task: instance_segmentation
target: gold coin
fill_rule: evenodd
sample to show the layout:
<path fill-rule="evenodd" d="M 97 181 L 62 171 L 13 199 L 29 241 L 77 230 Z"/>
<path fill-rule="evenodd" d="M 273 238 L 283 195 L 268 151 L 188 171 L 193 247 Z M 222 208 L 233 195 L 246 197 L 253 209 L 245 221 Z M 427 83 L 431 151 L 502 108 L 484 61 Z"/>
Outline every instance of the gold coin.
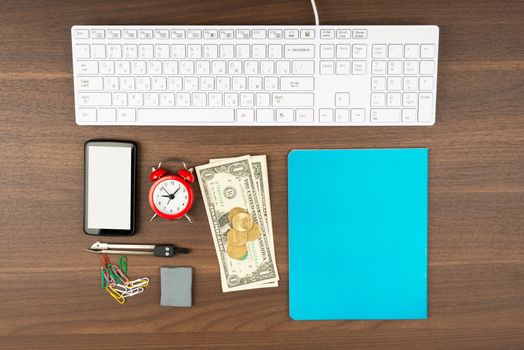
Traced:
<path fill-rule="evenodd" d="M 261 233 L 260 226 L 256 223 L 254 223 L 252 227 L 247 232 L 247 240 L 251 241 L 255 240 L 259 238 Z"/>
<path fill-rule="evenodd" d="M 227 241 L 230 245 L 239 247 L 245 245 L 246 242 L 248 238 L 248 232 L 242 232 L 237 230 L 233 228 L 228 231 L 227 236 Z"/>
<path fill-rule="evenodd" d="M 240 247 L 229 244 L 228 244 L 227 248 L 227 252 L 230 257 L 235 259 L 239 260 L 246 255 L 247 251 L 247 247 L 245 244 L 241 246 Z"/>
<path fill-rule="evenodd" d="M 229 221 L 231 222 L 234 216 L 240 213 L 245 213 L 246 211 L 245 209 L 238 207 L 234 207 L 236 208 L 233 208 L 229 211 L 228 216 Z"/>
<path fill-rule="evenodd" d="M 253 226 L 253 219 L 249 214 L 245 213 L 237 213 L 233 218 L 231 222 L 233 227 L 237 230 L 242 232 L 247 231 Z"/>

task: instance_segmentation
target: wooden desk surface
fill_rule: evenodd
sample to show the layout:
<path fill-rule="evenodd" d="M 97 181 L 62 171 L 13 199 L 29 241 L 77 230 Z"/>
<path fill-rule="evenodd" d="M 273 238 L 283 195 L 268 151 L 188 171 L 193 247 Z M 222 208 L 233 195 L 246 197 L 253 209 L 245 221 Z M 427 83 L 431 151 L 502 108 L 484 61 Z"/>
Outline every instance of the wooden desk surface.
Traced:
<path fill-rule="evenodd" d="M 0 194 L 1 211 L 0 250 L 0 343 L 3 349 L 65 348 L 99 349 L 132 348 L 198 348 L 249 349 L 253 348 L 370 349 L 524 349 L 524 50 L 524 1 L 356 0 L 351 1 L 317 0 L 322 24 L 438 24 L 441 31 L 437 121 L 434 127 L 354 128 L 138 127 L 79 127 L 74 123 L 70 37 L 70 26 L 76 24 L 312 24 L 313 16 L 308 0 L 146 1 L 50 1 L 2 0 L 0 7 L 0 155 L 1 161 Z M 423 321 L 294 322 L 288 318 L 286 155 L 292 148 L 361 148 L 366 147 L 431 147 L 429 173 L 429 320 Z M 224 157 L 249 153 L 268 155 L 277 259 L 282 282 L 279 288 L 222 294 L 216 257 L 200 195 L 193 211 L 194 225 L 161 221 L 146 223 L 151 214 L 146 200 L 148 167 L 163 158 L 177 155 L 200 165 L 212 157 Z M 172 242 L 195 249 L 191 255 L 168 261 L 130 256 L 129 267 L 131 276 L 151 276 L 152 284 L 145 293 L 120 306 L 99 288 L 99 257 L 83 252 L 95 239 L 82 233 L 83 143 L 90 138 L 131 139 L 139 144 L 138 234 L 125 242 Z M 168 309 L 159 307 L 159 266 L 163 264 L 194 266 L 194 306 L 189 309 Z"/>

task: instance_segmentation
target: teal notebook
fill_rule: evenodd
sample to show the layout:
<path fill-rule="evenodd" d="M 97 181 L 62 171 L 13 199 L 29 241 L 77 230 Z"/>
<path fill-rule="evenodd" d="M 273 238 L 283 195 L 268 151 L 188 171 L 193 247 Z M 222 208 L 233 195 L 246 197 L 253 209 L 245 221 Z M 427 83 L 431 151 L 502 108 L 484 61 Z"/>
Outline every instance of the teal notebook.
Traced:
<path fill-rule="evenodd" d="M 427 319 L 427 233 L 428 149 L 363 149 L 359 150 L 293 150 L 288 157 L 289 272 L 289 315 L 293 320 L 409 319 Z"/>

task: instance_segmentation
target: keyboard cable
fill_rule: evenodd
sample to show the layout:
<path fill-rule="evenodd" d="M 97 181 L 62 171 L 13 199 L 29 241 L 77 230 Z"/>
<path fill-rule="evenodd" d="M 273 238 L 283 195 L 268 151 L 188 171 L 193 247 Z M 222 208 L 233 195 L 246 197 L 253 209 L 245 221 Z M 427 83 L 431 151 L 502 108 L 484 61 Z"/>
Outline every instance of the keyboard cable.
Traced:
<path fill-rule="evenodd" d="M 315 0 L 311 0 L 311 3 L 314 14 L 315 20 L 315 25 L 319 26 L 319 18 L 317 9 Z"/>

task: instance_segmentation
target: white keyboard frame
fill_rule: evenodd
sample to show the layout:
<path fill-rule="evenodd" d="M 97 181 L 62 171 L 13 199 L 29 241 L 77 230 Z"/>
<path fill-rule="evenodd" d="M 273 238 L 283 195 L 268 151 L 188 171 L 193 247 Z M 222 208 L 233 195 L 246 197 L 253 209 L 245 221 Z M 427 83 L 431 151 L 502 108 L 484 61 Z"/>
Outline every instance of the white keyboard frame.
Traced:
<path fill-rule="evenodd" d="M 401 26 L 347 26 L 343 25 L 257 26 L 207 26 L 203 25 L 189 26 L 164 26 L 118 25 L 114 26 L 102 25 L 76 25 L 71 28 L 74 83 L 75 111 L 77 125 L 176 125 L 221 126 L 417 126 L 425 125 L 429 126 L 435 124 L 437 89 L 439 40 L 439 27 L 431 25 Z M 177 121 L 173 122 L 154 120 L 141 121 L 136 110 L 136 121 L 85 121 L 79 116 L 81 109 L 90 107 L 80 107 L 77 65 L 76 62 L 83 59 L 78 57 L 75 48 L 76 44 L 97 44 L 95 43 L 114 44 L 187 44 L 240 44 L 244 43 L 252 45 L 257 43 L 282 45 L 284 53 L 284 45 L 315 45 L 314 92 L 314 105 L 310 107 L 296 107 L 293 122 L 279 122 L 275 114 L 272 123 L 257 122 L 255 110 L 255 121 L 242 123 L 235 112 L 235 122 L 207 122 Z M 402 121 L 402 112 L 399 106 L 400 118 L 398 122 L 372 121 L 370 116 L 371 106 L 371 68 L 373 45 L 381 45 L 385 43 L 407 45 L 411 43 L 421 45 L 425 44 L 434 45 L 434 59 L 433 88 L 425 93 L 432 96 L 432 102 L 426 104 L 429 114 L 421 118 L 418 113 L 415 121 Z M 339 31 L 350 30 L 351 38 L 346 40 L 350 44 L 367 44 L 367 57 L 359 61 L 366 61 L 366 74 L 357 76 L 350 73 L 351 81 L 344 80 L 346 75 L 327 76 L 319 74 L 320 54 L 320 45 L 336 45 L 342 43 L 336 37 Z M 249 30 L 250 34 L 255 30 L 265 30 L 267 35 L 272 30 L 287 30 L 296 32 L 299 36 L 309 30 L 314 30 L 315 39 L 298 38 L 260 39 L 220 38 L 221 34 L 231 30 L 235 32 Z M 153 30 L 153 39 L 113 39 L 79 38 L 76 34 L 78 30 L 87 30 L 92 37 L 95 30 L 123 30 Z M 171 35 L 172 31 L 183 30 L 187 33 L 192 30 L 198 30 L 202 33 L 207 30 L 217 30 L 218 38 L 182 39 L 156 39 L 156 33 L 167 29 Z M 346 107 L 335 106 L 331 96 L 340 91 L 345 84 L 350 95 L 350 104 L 347 108 L 348 122 L 336 122 L 337 109 L 346 109 Z M 297 109 L 309 109 L 313 109 L 314 122 L 302 122 L 298 120 Z M 320 109 L 333 109 L 333 122 L 326 123 L 319 120 Z M 353 109 L 365 109 L 365 122 L 353 122 L 351 117 Z M 320 38 L 332 30 L 335 38 Z M 257 107 L 239 107 L 228 108 L 236 110 L 243 109 L 257 109 Z M 335 67 L 337 59 L 333 58 L 326 61 L 334 61 Z M 356 59 L 351 56 L 351 66 Z M 142 60 L 121 58 L 128 61 Z M 402 72 L 399 76 L 403 78 L 407 76 Z M 421 91 L 415 91 L 420 99 Z M 108 108 L 119 108 L 111 104 Z M 279 60 L 291 60 L 283 57 Z M 383 107 L 388 110 L 396 108 Z M 403 55 L 400 61 L 406 60 Z M 217 108 L 204 107 L 212 110 Z M 397 113 L 391 113 L 395 118 Z M 280 107 L 272 106 L 275 110 Z M 237 58 L 229 60 L 243 60 Z M 251 58 L 246 60 L 256 60 Z M 382 108 L 372 108 L 378 110 Z"/>

